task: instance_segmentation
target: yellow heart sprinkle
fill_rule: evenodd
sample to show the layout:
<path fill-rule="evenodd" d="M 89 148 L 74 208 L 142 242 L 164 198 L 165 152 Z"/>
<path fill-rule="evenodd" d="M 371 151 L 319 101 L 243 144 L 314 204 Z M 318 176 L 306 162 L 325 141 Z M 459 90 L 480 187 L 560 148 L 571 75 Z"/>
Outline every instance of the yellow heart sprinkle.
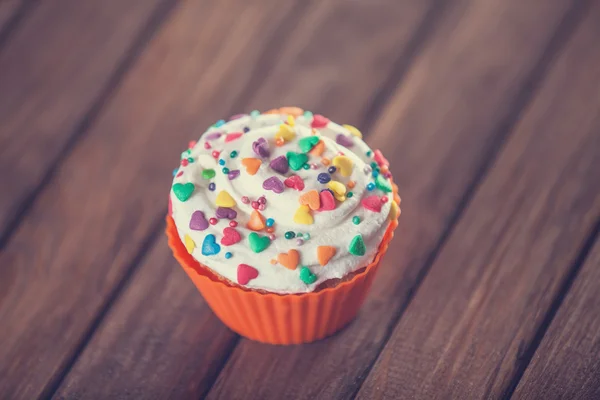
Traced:
<path fill-rule="evenodd" d="M 334 196 L 338 201 L 342 202 L 346 200 L 346 196 L 342 195 L 339 195 L 335 194 Z"/>
<path fill-rule="evenodd" d="M 310 210 L 308 205 L 301 205 L 296 211 L 294 217 L 294 222 L 298 223 L 299 224 L 309 225 L 313 224 L 314 220 L 311 214 L 310 215 Z"/>
<path fill-rule="evenodd" d="M 341 196 L 345 195 L 346 191 L 346 186 L 340 182 L 336 181 L 331 181 L 328 183 L 328 187 L 334 192 L 334 195 L 338 195 Z"/>
<path fill-rule="evenodd" d="M 287 120 L 287 124 L 292 127 L 295 126 L 295 120 L 293 116 L 292 115 L 288 115 Z"/>
<path fill-rule="evenodd" d="M 194 250 L 196 246 L 194 241 L 193 240 L 190 236 L 186 234 L 184 238 L 184 243 L 187 251 L 191 254 L 193 250 Z"/>
<path fill-rule="evenodd" d="M 353 166 L 353 162 L 349 157 L 345 156 L 337 156 L 333 158 L 332 162 L 333 166 L 337 167 L 338 171 L 340 172 L 342 176 L 347 177 L 351 176 Z"/>
<path fill-rule="evenodd" d="M 285 124 L 281 124 L 279 130 L 276 134 L 275 137 L 277 139 L 281 138 L 285 141 L 290 141 L 294 139 L 295 138 L 295 134 L 294 129 L 290 126 Z"/>
<path fill-rule="evenodd" d="M 388 216 L 390 220 L 394 220 L 397 218 L 400 213 L 400 209 L 398 205 L 395 201 L 392 201 L 390 211 Z"/>
<path fill-rule="evenodd" d="M 356 127 L 346 124 L 345 124 L 341 126 L 348 130 L 350 134 L 354 136 L 362 139 L 362 134 Z"/>
<path fill-rule="evenodd" d="M 235 200 L 234 200 L 228 192 L 224 190 L 223 190 L 221 191 L 220 191 L 216 198 L 215 203 L 216 205 L 220 207 L 231 208 L 235 206 L 236 204 Z"/>

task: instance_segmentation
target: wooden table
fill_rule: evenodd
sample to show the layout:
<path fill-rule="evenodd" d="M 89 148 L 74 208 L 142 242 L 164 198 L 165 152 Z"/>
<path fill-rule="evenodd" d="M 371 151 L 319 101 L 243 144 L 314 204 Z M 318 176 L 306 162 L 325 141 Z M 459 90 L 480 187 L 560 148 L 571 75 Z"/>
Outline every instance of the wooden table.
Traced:
<path fill-rule="evenodd" d="M 0 399 L 87 398 L 359 399 L 600 398 L 600 0 L 327 0 L 323 1 L 229 0 L 0 0 Z M 282 105 L 296 105 L 361 128 L 372 147 L 384 149 L 401 192 L 403 213 L 397 236 L 358 319 L 336 336 L 310 345 L 282 347 L 263 345 L 238 337 L 219 322 L 171 256 L 163 233 L 170 174 L 183 148 L 217 118 Z"/>

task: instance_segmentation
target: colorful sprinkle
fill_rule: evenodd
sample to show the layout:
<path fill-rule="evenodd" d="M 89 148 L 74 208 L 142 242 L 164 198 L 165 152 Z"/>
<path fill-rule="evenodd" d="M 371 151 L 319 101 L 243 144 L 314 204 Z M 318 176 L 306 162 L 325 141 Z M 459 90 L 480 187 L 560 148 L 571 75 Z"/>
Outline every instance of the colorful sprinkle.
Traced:
<path fill-rule="evenodd" d="M 286 142 L 288 142 L 294 139 L 296 135 L 293 128 L 289 125 L 285 124 L 281 124 L 279 130 L 274 137 L 277 139 L 282 139 Z"/>
<path fill-rule="evenodd" d="M 227 174 L 229 174 L 230 171 L 229 168 L 225 167 L 223 168 L 222 169 L 222 173 Z"/>
<path fill-rule="evenodd" d="M 265 180 L 264 181 L 262 185 L 263 189 L 273 191 L 274 193 L 278 193 L 278 194 L 283 192 L 285 187 L 283 183 L 279 178 L 275 176 L 271 176 Z"/>
<path fill-rule="evenodd" d="M 305 205 L 309 206 L 310 209 L 315 211 L 319 209 L 320 207 L 320 199 L 319 194 L 316 190 L 312 190 L 303 194 L 299 197 L 299 202 L 301 205 Z"/>
<path fill-rule="evenodd" d="M 311 214 L 310 213 L 310 209 L 308 205 L 301 205 L 296 211 L 293 218 L 294 222 L 298 223 L 299 224 L 309 225 L 313 224 L 314 220 Z"/>
<path fill-rule="evenodd" d="M 244 285 L 248 284 L 250 280 L 257 278 L 259 274 L 257 269 L 246 264 L 239 264 L 237 270 L 237 280 L 239 284 Z"/>
<path fill-rule="evenodd" d="M 300 278 L 304 283 L 308 285 L 313 283 L 317 280 L 317 276 L 313 273 L 312 273 L 308 267 L 303 266 L 300 270 Z"/>
<path fill-rule="evenodd" d="M 301 191 L 303 190 L 305 186 L 304 182 L 301 177 L 300 177 L 296 175 L 293 175 L 285 179 L 284 183 L 286 187 L 292 188 L 296 190 Z"/>
<path fill-rule="evenodd" d="M 372 182 L 370 182 L 366 187 L 368 191 L 371 191 L 375 189 L 375 184 Z"/>
<path fill-rule="evenodd" d="M 225 138 L 225 142 L 230 142 L 238 139 L 244 134 L 241 132 L 234 132 L 236 133 L 231 133 L 227 134 Z"/>
<path fill-rule="evenodd" d="M 201 174 L 203 179 L 209 180 L 210 179 L 214 178 L 216 174 L 214 170 L 215 169 L 204 169 Z"/>
<path fill-rule="evenodd" d="M 348 198 L 352 198 L 353 196 L 353 192 L 349 191 L 351 192 L 347 192 L 346 197 Z"/>
<path fill-rule="evenodd" d="M 255 231 L 260 231 L 264 229 L 266 225 L 265 223 L 265 219 L 264 218 L 260 212 L 256 210 L 254 210 L 251 214 L 250 218 L 247 224 L 247 228 L 252 230 Z"/>
<path fill-rule="evenodd" d="M 293 270 L 297 268 L 299 261 L 300 255 L 298 251 L 294 249 L 290 249 L 287 253 L 280 253 L 277 257 L 277 261 L 282 265 L 288 269 Z"/>
<path fill-rule="evenodd" d="M 226 252 L 224 256 L 225 256 L 226 259 L 230 259 L 232 257 L 232 253 L 230 252 Z"/>
<path fill-rule="evenodd" d="M 321 156 L 323 153 L 325 149 L 325 145 L 323 141 L 322 140 L 318 140 L 320 141 L 309 151 L 309 154 L 316 156 Z"/>
<path fill-rule="evenodd" d="M 175 195 L 179 201 L 184 202 L 188 200 L 191 196 L 195 188 L 194 184 L 189 182 L 184 184 L 180 183 L 175 183 L 172 187 L 172 189 Z"/>
<path fill-rule="evenodd" d="M 220 152 L 216 150 L 212 150 L 214 151 L 211 153 L 213 157 L 213 158 L 217 159 L 220 155 Z"/>
<path fill-rule="evenodd" d="M 373 212 L 381 212 L 381 210 L 382 204 L 380 199 L 377 195 L 373 195 L 368 197 L 367 197 L 362 200 L 361 203 L 364 208 Z"/>
<path fill-rule="evenodd" d="M 382 176 L 378 176 L 375 181 L 375 185 L 376 185 L 378 189 L 388 193 L 392 191 L 392 188 L 390 183 L 387 179 Z"/>
<path fill-rule="evenodd" d="M 336 254 L 337 250 L 335 247 L 331 246 L 318 246 L 317 249 L 317 257 L 318 261 L 321 266 L 325 266 L 335 254 Z"/>
<path fill-rule="evenodd" d="M 374 159 L 377 163 L 378 165 L 383 166 L 389 166 L 389 162 L 383 155 L 380 150 L 375 150 L 374 155 Z"/>
<path fill-rule="evenodd" d="M 366 249 L 365 244 L 361 235 L 357 234 L 352 240 L 349 246 L 349 250 L 350 254 L 358 256 L 362 256 L 366 253 Z"/>
<path fill-rule="evenodd" d="M 250 130 L 251 129 L 247 126 L 243 128 L 243 132 L 246 133 L 248 133 Z"/>
<path fill-rule="evenodd" d="M 223 126 L 224 124 L 225 126 L 225 122 L 222 118 L 221 120 L 218 120 L 213 126 L 218 128 L 219 127 Z"/>
<path fill-rule="evenodd" d="M 233 220 L 229 222 L 229 226 L 232 227 L 236 227 L 238 225 L 237 221 Z"/>
<path fill-rule="evenodd" d="M 265 250 L 269 246 L 271 242 L 269 237 L 260 235 L 255 232 L 253 232 L 248 235 L 249 246 L 254 253 L 259 253 Z"/>
<path fill-rule="evenodd" d="M 201 211 L 195 211 L 192 215 L 190 219 L 189 228 L 193 230 L 202 231 L 208 228 L 209 224 L 205 217 L 205 214 Z"/>
<path fill-rule="evenodd" d="M 188 163 L 189 163 L 187 159 L 182 159 L 180 162 L 181 166 L 185 166 L 184 167 L 188 165 Z"/>
<path fill-rule="evenodd" d="M 318 114 L 315 114 L 311 123 L 311 127 L 313 128 L 317 128 L 318 129 L 326 127 L 330 121 L 330 120 L 322 115 Z"/>
<path fill-rule="evenodd" d="M 322 190 L 319 194 L 321 207 L 318 211 L 329 211 L 334 210 L 336 205 L 333 194 L 331 191 L 327 190 Z"/>
<path fill-rule="evenodd" d="M 266 158 L 270 156 L 270 152 L 268 143 L 266 139 L 262 137 L 252 143 L 252 148 L 255 154 L 262 158 Z"/>
<path fill-rule="evenodd" d="M 235 200 L 234 200 L 228 192 L 224 190 L 223 190 L 218 193 L 218 194 L 215 200 L 215 204 L 219 207 L 223 207 L 230 208 L 234 207 L 236 204 Z"/>
<path fill-rule="evenodd" d="M 216 217 L 220 219 L 228 219 L 232 220 L 236 218 L 237 217 L 237 213 L 234 209 L 230 208 L 221 207 L 217 207 L 216 212 Z"/>
<path fill-rule="evenodd" d="M 388 215 L 388 216 L 390 220 L 395 220 L 398 216 L 400 214 L 400 210 L 398 205 L 395 201 L 391 203 L 391 206 L 390 211 Z"/>
<path fill-rule="evenodd" d="M 318 173 L 317 179 L 319 183 L 324 184 L 328 183 L 331 179 L 331 176 L 327 173 L 320 173 L 319 175 Z"/>
<path fill-rule="evenodd" d="M 253 118 L 258 118 L 256 117 L 260 116 L 260 111 L 256 110 L 254 110 L 250 112 L 250 116 Z"/>
<path fill-rule="evenodd" d="M 208 187 L 210 191 L 214 191 L 216 188 L 216 184 L 214 183 L 210 183 Z"/>
<path fill-rule="evenodd" d="M 303 245 L 304 244 L 304 240 L 301 238 L 297 238 L 296 240 L 296 244 L 299 246 Z"/>
<path fill-rule="evenodd" d="M 232 180 L 240 176 L 240 170 L 232 170 L 227 173 L 229 181 L 230 180 Z"/>
<path fill-rule="evenodd" d="M 298 141 L 298 145 L 302 153 L 307 153 L 312 150 L 313 147 L 320 141 L 319 137 L 315 136 L 310 136 L 302 138 Z"/>
<path fill-rule="evenodd" d="M 333 158 L 332 163 L 333 166 L 337 167 L 337 169 L 343 177 L 349 177 L 352 173 L 353 168 L 354 164 L 350 158 L 346 156 L 337 156 Z"/>
<path fill-rule="evenodd" d="M 231 227 L 225 227 L 223 231 L 223 236 L 221 240 L 221 244 L 228 246 L 233 245 L 241 241 L 241 236 L 239 232 L 233 228 Z"/>
<path fill-rule="evenodd" d="M 218 162 L 219 165 L 224 166 L 226 163 L 224 159 L 219 159 Z"/>
<path fill-rule="evenodd" d="M 331 161 L 327 158 L 322 158 L 321 161 L 322 164 L 326 166 L 330 164 Z"/>
<path fill-rule="evenodd" d="M 354 188 L 356 183 L 354 182 L 356 181 L 349 181 L 346 186 L 350 189 L 353 189 Z"/>
<path fill-rule="evenodd" d="M 206 256 L 215 255 L 219 253 L 221 249 L 220 245 L 216 243 L 216 239 L 214 234 L 208 234 L 204 239 L 204 240 L 202 244 L 202 254 Z"/>
<path fill-rule="evenodd" d="M 359 216 L 354 216 L 352 219 L 353 224 L 356 225 L 360 224 L 361 221 Z"/>
<path fill-rule="evenodd" d="M 243 158 L 241 164 L 246 168 L 246 172 L 250 175 L 255 175 L 257 172 L 262 162 L 260 159 L 254 158 Z"/>
<path fill-rule="evenodd" d="M 289 239 L 293 239 L 295 237 L 295 233 L 292 231 L 287 231 L 286 233 L 285 231 L 284 237 L 289 240 Z"/>
<path fill-rule="evenodd" d="M 355 127 L 351 125 L 345 124 L 344 123 L 343 127 L 348 130 L 351 135 L 362 139 L 362 133 Z"/>
<path fill-rule="evenodd" d="M 238 154 L 238 152 L 234 150 L 234 152 L 233 150 L 230 154 L 230 158 L 236 158 Z"/>
<path fill-rule="evenodd" d="M 287 152 L 286 156 L 289 166 L 292 170 L 297 171 L 301 169 L 306 163 L 308 161 L 308 157 L 306 154 L 291 152 Z"/>
<path fill-rule="evenodd" d="M 184 244 L 188 253 L 192 253 L 196 246 L 194 241 L 193 240 L 190 236 L 186 234 L 184 238 Z"/>
<path fill-rule="evenodd" d="M 268 218 L 266 221 L 266 225 L 267 227 L 271 227 L 273 226 L 275 221 L 274 220 L 273 218 Z"/>
<path fill-rule="evenodd" d="M 175 177 L 179 170 L 179 168 L 175 168 L 173 171 L 172 175 Z"/>
<path fill-rule="evenodd" d="M 212 147 L 209 142 L 204 142 L 204 148 L 206 149 L 210 149 Z"/>
<path fill-rule="evenodd" d="M 218 221 L 217 218 L 212 217 L 212 218 L 209 219 L 209 223 L 212 225 L 216 225 Z"/>
<path fill-rule="evenodd" d="M 310 165 L 309 164 L 305 164 L 301 167 L 305 170 L 309 170 L 310 169 Z"/>
<path fill-rule="evenodd" d="M 247 204 L 251 203 L 250 202 L 249 198 L 246 196 L 242 196 L 241 201 L 243 202 L 241 203 Z"/>
<path fill-rule="evenodd" d="M 289 170 L 289 166 L 288 161 L 284 155 L 274 158 L 276 159 L 271 160 L 269 164 L 270 168 L 282 175 L 286 174 Z"/>
<path fill-rule="evenodd" d="M 353 147 L 354 143 L 353 139 L 352 141 L 352 136 L 348 136 L 343 134 L 338 134 L 336 137 L 336 143 L 347 148 L 349 148 Z"/>
<path fill-rule="evenodd" d="M 305 233 L 303 236 L 303 237 L 305 240 L 309 240 L 311 237 L 310 233 Z"/>

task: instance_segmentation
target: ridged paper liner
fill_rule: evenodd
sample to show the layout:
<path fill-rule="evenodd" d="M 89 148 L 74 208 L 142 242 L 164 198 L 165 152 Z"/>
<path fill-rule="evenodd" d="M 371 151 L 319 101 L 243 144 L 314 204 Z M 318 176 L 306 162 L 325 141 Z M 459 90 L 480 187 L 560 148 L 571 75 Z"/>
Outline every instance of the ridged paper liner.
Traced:
<path fill-rule="evenodd" d="M 250 339 L 265 343 L 276 344 L 296 344 L 312 342 L 332 335 L 354 319 L 368 292 L 382 258 L 398 224 L 397 219 L 391 221 L 380 244 L 378 252 L 371 263 L 361 272 L 356 274 L 351 278 L 334 286 L 308 293 L 296 294 L 279 294 L 249 289 L 228 282 L 194 259 L 187 251 L 180 239 L 173 219 L 167 215 L 167 229 L 168 243 L 175 257 L 196 286 L 210 307 L 223 323 L 237 333 Z M 397 186 L 393 185 L 394 200 L 399 204 L 400 200 L 397 194 Z"/>

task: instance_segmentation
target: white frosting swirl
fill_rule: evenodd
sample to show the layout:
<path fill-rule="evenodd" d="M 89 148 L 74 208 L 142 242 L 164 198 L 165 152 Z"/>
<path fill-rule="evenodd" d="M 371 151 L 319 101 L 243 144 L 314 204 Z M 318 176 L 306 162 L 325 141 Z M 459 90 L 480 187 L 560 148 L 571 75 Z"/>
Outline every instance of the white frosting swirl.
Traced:
<path fill-rule="evenodd" d="M 297 293 L 313 291 L 322 282 L 334 278 L 340 278 L 369 264 L 372 260 L 388 226 L 393 194 L 381 190 L 389 180 L 381 176 L 378 186 L 372 172 L 373 152 L 360 138 L 351 133 L 352 128 L 347 128 L 326 120 L 316 121 L 319 128 L 312 129 L 313 118 L 310 114 L 298 117 L 288 125 L 294 137 L 280 146 L 276 145 L 278 133 L 288 119 L 285 114 L 264 114 L 251 116 L 247 115 L 210 127 L 192 148 L 182 154 L 183 163 L 179 168 L 172 184 L 180 186 L 192 182 L 194 191 L 186 199 L 187 192 L 179 196 L 171 189 L 171 212 L 181 239 L 195 259 L 229 280 L 251 288 L 278 293 Z M 348 192 L 344 201 L 335 200 L 335 209 L 328 211 L 307 211 L 313 220 L 313 224 L 299 224 L 294 216 L 300 206 L 299 197 L 313 190 L 320 192 L 329 187 L 329 183 L 322 183 L 316 178 L 323 173 L 345 186 Z M 298 140 L 317 135 L 325 148 L 320 156 L 309 154 L 308 165 L 315 164 L 309 169 L 290 170 L 282 175 L 269 166 L 270 161 L 289 152 L 302 153 Z M 252 205 L 261 195 L 266 199 L 265 210 L 259 211 L 265 219 L 272 219 L 275 238 L 260 253 L 251 247 L 249 237 L 253 231 L 246 226 L 254 210 Z M 284 185 L 281 193 L 262 188 L 264 181 L 274 176 L 282 182 L 293 174 L 303 179 L 304 187 L 301 191 Z M 230 209 L 225 209 L 218 220 L 216 198 L 223 190 L 235 201 L 236 227 L 230 227 Z M 351 161 L 351 176 L 344 177 L 339 169 L 330 174 L 328 170 L 332 165 L 323 165 L 322 159 L 332 160 L 341 153 Z M 296 250 L 299 257 L 298 265 L 285 267 L 281 262 L 273 263 L 283 254 L 291 254 L 289 250 Z M 233 228 L 241 237 L 240 241 L 231 245 L 221 244 L 225 228 Z M 335 253 L 323 267 L 319 262 L 318 247 L 329 246 L 335 248 Z M 267 141 L 270 154 L 268 158 L 261 158 L 252 144 L 261 138 Z M 351 243 L 360 234 L 367 250 L 361 256 L 350 250 Z M 243 159 L 261 159 L 261 164 L 256 173 L 247 172 Z M 371 200 L 381 199 L 379 213 L 362 205 L 363 199 L 374 196 Z M 304 234 L 300 244 L 297 237 L 288 240 L 284 235 L 287 231 Z M 218 221 L 215 225 L 203 222 L 198 210 L 202 212 L 206 221 L 214 218 Z M 238 271 L 240 263 L 252 268 L 241 271 L 241 280 Z M 260 236 L 269 236 L 266 228 L 256 232 Z M 239 171 L 239 176 L 230 178 L 231 171 Z M 209 235 L 214 235 L 216 246 L 210 241 Z M 243 196 L 249 197 L 249 203 L 243 203 Z M 306 266 L 316 278 L 304 270 Z M 205 252 L 202 244 L 208 240 Z M 214 151 L 221 153 L 215 158 Z"/>

